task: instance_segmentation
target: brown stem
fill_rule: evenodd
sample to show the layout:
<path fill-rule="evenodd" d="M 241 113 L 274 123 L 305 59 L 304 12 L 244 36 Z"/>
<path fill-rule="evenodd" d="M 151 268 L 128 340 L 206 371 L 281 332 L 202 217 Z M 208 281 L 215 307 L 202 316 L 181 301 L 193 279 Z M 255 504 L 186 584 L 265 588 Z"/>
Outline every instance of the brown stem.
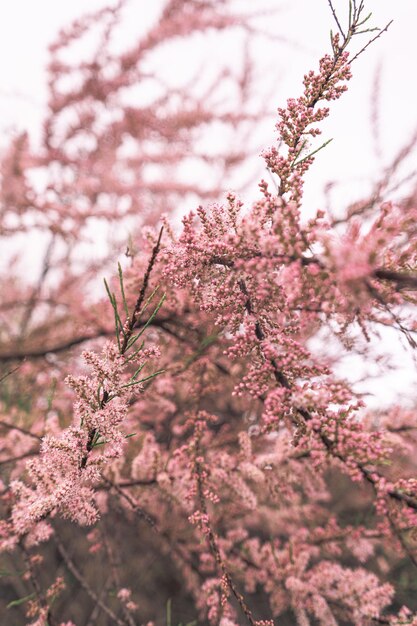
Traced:
<path fill-rule="evenodd" d="M 122 331 L 123 335 L 123 340 L 120 346 L 120 354 L 124 355 L 128 349 L 129 342 L 136 324 L 139 318 L 147 289 L 151 273 L 155 263 L 160 247 L 163 230 L 163 225 L 160 230 L 157 242 L 154 247 L 145 273 L 140 291 L 132 315 L 126 319 L 125 325 Z M 86 447 L 86 451 L 80 462 L 80 468 L 82 469 L 86 467 L 89 455 L 94 447 L 94 443 L 99 433 L 95 427 L 88 432 L 88 439 Z M 111 399 L 111 395 L 107 389 L 103 389 L 102 398 L 100 402 L 100 409 L 103 409 Z"/>
<path fill-rule="evenodd" d="M 406 289 L 417 290 L 417 274 L 415 273 L 400 272 L 392 270 L 388 270 L 383 268 L 380 268 L 375 270 L 373 274 L 376 278 L 390 282 L 396 283 L 396 287 L 398 290 L 402 289 Z"/>
<path fill-rule="evenodd" d="M 134 328 L 139 318 L 144 301 L 151 273 L 160 249 L 160 245 L 163 232 L 163 225 L 160 230 L 157 242 L 154 247 L 145 273 L 140 291 L 132 314 L 128 322 L 127 330 L 125 331 L 122 344 L 121 343 L 120 353 L 123 354 L 125 353 Z"/>
<path fill-rule="evenodd" d="M 57 353 L 64 352 L 78 345 L 103 337 L 114 336 L 114 329 L 112 330 L 100 330 L 76 337 L 72 337 L 65 341 L 45 346 L 43 345 L 37 348 L 29 349 L 20 348 L 12 349 L 0 353 L 0 363 L 26 359 L 34 359 L 41 358 L 50 353 Z M 168 323 L 175 323 L 176 320 L 168 316 L 152 320 L 152 325 L 164 329 L 163 324 Z M 144 324 L 137 322 L 134 329 L 139 328 Z"/>
<path fill-rule="evenodd" d="M 231 576 L 221 555 L 214 532 L 211 525 L 204 493 L 204 488 L 201 463 L 198 459 L 201 455 L 199 438 L 197 439 L 195 453 L 195 466 L 197 478 L 197 490 L 200 508 L 207 521 L 207 537 L 210 549 L 221 572 L 224 579 L 233 595 L 236 599 L 243 613 L 251 626 L 256 626 L 256 621 L 242 594 L 238 590 Z"/>

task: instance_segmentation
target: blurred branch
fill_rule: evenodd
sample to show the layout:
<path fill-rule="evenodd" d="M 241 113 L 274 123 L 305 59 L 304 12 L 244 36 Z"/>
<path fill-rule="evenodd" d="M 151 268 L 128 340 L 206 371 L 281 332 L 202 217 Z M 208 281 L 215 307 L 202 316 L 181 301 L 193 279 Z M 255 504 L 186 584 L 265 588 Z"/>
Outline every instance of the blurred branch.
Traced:
<path fill-rule="evenodd" d="M 0 383 L 2 382 L 16 371 L 19 369 L 21 364 L 19 364 L 19 365 L 9 371 L 4 375 L 0 378 Z"/>
<path fill-rule="evenodd" d="M 15 462 L 33 456 L 37 455 L 39 451 L 37 450 L 32 450 L 32 451 L 25 453 L 15 457 L 9 458 L 4 460 L 0 460 L 0 466 Z"/>
<path fill-rule="evenodd" d="M 50 262 L 55 242 L 55 236 L 53 235 L 49 243 L 45 253 L 42 265 L 41 273 L 37 282 L 27 303 L 20 327 L 20 331 L 22 338 L 26 333 L 27 329 L 34 311 L 36 302 L 48 273 L 51 267 Z"/>
<path fill-rule="evenodd" d="M 9 430 L 16 430 L 20 432 L 25 435 L 29 436 L 36 439 L 36 440 L 41 441 L 42 439 L 43 438 L 35 434 L 28 430 L 14 424 L 11 424 L 2 420 L 0 420 L 0 426 L 2 426 Z"/>
<path fill-rule="evenodd" d="M 111 608 L 107 606 L 90 586 L 73 561 L 63 544 L 55 530 L 53 537 L 59 553 L 63 560 L 68 570 L 74 577 L 87 594 L 117 626 L 130 626 L 126 621 L 121 619 L 115 614 Z"/>

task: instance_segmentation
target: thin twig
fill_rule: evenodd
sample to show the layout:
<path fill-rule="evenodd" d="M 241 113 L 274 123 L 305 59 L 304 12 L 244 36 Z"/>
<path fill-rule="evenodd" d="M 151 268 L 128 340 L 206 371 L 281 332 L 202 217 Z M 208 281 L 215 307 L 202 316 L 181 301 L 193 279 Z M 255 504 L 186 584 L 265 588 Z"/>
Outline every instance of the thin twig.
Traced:
<path fill-rule="evenodd" d="M 73 561 L 56 532 L 55 531 L 53 538 L 56 544 L 58 551 L 62 558 L 67 568 L 87 594 L 117 626 L 129 626 L 125 620 L 121 620 L 113 611 L 110 607 L 107 606 L 90 586 Z"/>
<path fill-rule="evenodd" d="M 376 35 L 371 39 L 370 39 L 364 47 L 348 61 L 348 64 L 351 65 L 368 47 L 380 37 L 383 33 L 387 31 L 390 26 L 393 22 L 393 20 L 389 21 L 384 28 L 379 30 L 377 35 Z"/>
<path fill-rule="evenodd" d="M 111 572 L 111 576 L 114 585 L 116 589 L 120 589 L 122 587 L 120 578 L 119 574 L 119 570 L 121 565 L 120 558 L 119 554 L 116 555 L 114 551 L 111 543 L 108 539 L 105 524 L 102 524 L 102 536 L 110 567 Z M 135 620 L 126 607 L 124 602 L 120 601 L 121 607 L 124 617 L 130 626 L 136 626 Z"/>
<path fill-rule="evenodd" d="M 100 611 L 100 606 L 96 603 L 95 603 L 85 624 L 85 626 L 96 626 L 97 624 L 97 617 Z M 105 596 L 110 576 L 106 579 L 106 580 L 100 592 L 99 598 L 101 599 Z"/>
<path fill-rule="evenodd" d="M 123 341 L 120 350 L 122 355 L 126 350 L 133 331 L 141 313 L 142 306 L 144 301 L 151 273 L 160 249 L 160 245 L 163 232 L 163 225 L 160 230 L 157 242 L 154 247 L 145 273 L 140 291 L 131 317 L 128 322 L 128 327 L 124 334 Z"/>
<path fill-rule="evenodd" d="M 40 275 L 37 284 L 36 284 L 28 301 L 26 307 L 20 326 L 20 333 L 22 337 L 25 335 L 34 311 L 36 303 L 46 277 L 50 269 L 50 261 L 55 242 L 55 235 L 53 235 L 51 240 L 48 245 L 45 254 Z"/>
<path fill-rule="evenodd" d="M 135 325 L 140 316 L 151 273 L 155 263 L 160 247 L 163 230 L 163 225 L 160 230 L 158 240 L 154 247 L 143 279 L 142 286 L 131 317 L 128 316 L 123 326 L 117 312 L 117 305 L 112 301 L 115 308 L 116 322 L 116 332 L 120 355 L 123 356 L 128 350 Z M 86 467 L 90 454 L 94 447 L 99 430 L 95 427 L 89 429 L 85 452 L 80 462 L 80 468 L 83 469 Z M 102 409 L 111 401 L 113 397 L 107 388 L 103 388 L 100 404 L 100 409 Z M 120 344 L 119 329 L 123 336 L 123 340 Z M 112 298 L 106 282 L 105 283 L 110 299 Z M 123 284 L 121 281 L 122 293 L 124 297 Z M 118 327 L 118 320 L 120 324 Z"/>
<path fill-rule="evenodd" d="M 115 483 L 108 479 L 103 477 L 104 482 L 117 492 L 119 496 L 125 500 L 129 504 L 136 514 L 149 524 L 155 532 L 158 532 L 155 519 L 152 517 L 143 509 L 127 494 Z"/>
<path fill-rule="evenodd" d="M 57 626 L 57 623 L 52 614 L 46 598 L 36 573 L 28 551 L 27 551 L 22 540 L 21 539 L 18 545 L 22 553 L 25 564 L 27 568 L 27 572 L 30 580 L 34 589 L 38 604 L 40 608 L 46 611 L 46 615 L 47 623 L 51 626 Z"/>
<path fill-rule="evenodd" d="M 4 381 L 6 379 L 21 367 L 21 362 L 20 364 L 16 366 L 16 367 L 11 370 L 10 370 L 4 375 L 0 378 L 0 383 Z"/>
<path fill-rule="evenodd" d="M 333 16 L 334 19 L 341 34 L 344 39 L 346 39 L 346 37 L 336 13 L 331 0 L 328 0 L 328 3 L 332 12 Z"/>
<path fill-rule="evenodd" d="M 203 472 L 203 468 L 200 459 L 202 457 L 199 438 L 197 438 L 195 449 L 195 464 L 197 479 L 197 494 L 201 511 L 206 518 L 207 532 L 207 538 L 210 548 L 212 554 L 226 583 L 233 595 L 236 599 L 243 613 L 251 626 L 256 626 L 256 621 L 242 594 L 238 590 L 230 574 L 222 557 L 209 517 L 204 491 Z"/>

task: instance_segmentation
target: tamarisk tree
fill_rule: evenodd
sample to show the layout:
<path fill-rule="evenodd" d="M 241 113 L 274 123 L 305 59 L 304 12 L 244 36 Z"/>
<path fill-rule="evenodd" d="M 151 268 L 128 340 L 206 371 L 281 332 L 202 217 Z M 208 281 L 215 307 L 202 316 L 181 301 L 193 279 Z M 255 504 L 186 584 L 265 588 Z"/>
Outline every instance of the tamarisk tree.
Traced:
<path fill-rule="evenodd" d="M 56 340 L 56 327 L 49 336 L 39 297 L 48 295 L 48 281 L 26 296 L 40 307 L 32 323 L 27 309 L 10 322 L 9 334 L 20 332 L 15 343 L 4 341 L 1 422 L 3 433 L 1 453 L 3 518 L 0 536 L 7 592 L 19 595 L 7 605 L 11 622 L 41 626 L 200 624 L 226 626 L 417 624 L 417 606 L 411 592 L 417 561 L 416 411 L 410 405 L 371 410 L 341 371 L 339 360 L 348 354 L 373 362 L 379 329 L 388 326 L 406 339 L 409 351 L 415 349 L 416 205 L 412 198 L 383 198 L 386 178 L 371 197 L 348 207 L 345 217 L 336 219 L 320 209 L 310 221 L 303 217 L 303 182 L 322 147 L 320 123 L 330 114 L 329 105 L 345 93 L 356 60 L 386 29 L 372 29 L 363 2 L 351 1 L 346 24 L 341 21 L 329 1 L 335 27 L 329 52 L 304 77 L 302 94 L 278 110 L 277 143 L 262 154 L 273 183 L 260 180 L 258 198 L 248 205 L 235 192 L 225 192 L 224 199 L 187 214 L 179 229 L 165 216 L 157 227 L 143 226 L 113 280 L 105 283 L 106 299 L 90 296 L 87 317 L 65 315 L 65 329 L 75 340 L 42 349 L 35 334 Z M 168 1 L 157 41 L 193 27 L 227 28 L 234 23 L 219 15 L 227 3 Z M 99 143 L 89 155 L 100 172 L 97 191 L 118 195 L 121 186 L 113 177 L 118 154 Z M 129 81 L 137 62 L 124 58 L 117 81 Z M 69 164 L 60 153 L 59 168 L 86 166 L 78 153 Z M 117 124 L 105 130 L 114 142 L 123 135 Z M 87 194 L 86 221 L 99 200 Z M 75 205 L 86 188 L 71 182 Z M 138 119 L 130 134 L 137 140 L 144 131 Z M 152 30 L 141 46 L 150 45 L 156 36 Z M 327 357 L 329 344 L 336 347 L 337 356 Z M 7 287 L 17 289 L 9 273 Z M 58 323 L 59 307 L 54 307 L 54 323 Z M 75 347 L 89 342 L 80 355 Z M 16 210 L 3 195 L 8 211 Z M 59 381 L 65 370 L 67 388 Z M 57 80 L 63 68 L 54 65 Z M 155 130 L 167 128 L 158 120 Z"/>

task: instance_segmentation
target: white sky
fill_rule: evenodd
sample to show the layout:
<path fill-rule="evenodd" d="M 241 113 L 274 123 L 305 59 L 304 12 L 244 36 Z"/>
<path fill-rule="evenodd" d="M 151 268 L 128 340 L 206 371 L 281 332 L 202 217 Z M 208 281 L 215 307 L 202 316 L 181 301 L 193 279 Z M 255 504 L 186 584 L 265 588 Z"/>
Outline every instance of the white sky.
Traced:
<path fill-rule="evenodd" d="M 322 185 L 331 179 L 344 182 L 334 200 L 341 202 L 358 197 L 360 191 L 407 140 L 417 126 L 417 38 L 415 33 L 417 20 L 417 2 L 413 0 L 367 0 L 368 9 L 374 13 L 372 23 L 381 27 L 394 18 L 391 28 L 353 66 L 354 75 L 347 94 L 333 105 L 330 119 L 323 124 L 323 140 L 333 137 L 334 141 L 318 156 L 314 169 L 307 182 L 306 203 L 313 210 L 322 203 Z M 46 80 L 47 46 L 54 38 L 59 28 L 80 15 L 103 5 L 103 0 L 0 0 L 0 132 L 15 127 L 38 131 L 46 98 Z M 319 57 L 329 49 L 329 30 L 333 25 L 327 0 L 266 0 L 273 7 L 280 7 L 276 14 L 267 18 L 265 24 L 269 31 L 293 41 L 298 45 L 259 43 L 253 49 L 262 66 L 262 81 L 273 90 L 274 107 L 284 106 L 287 98 L 299 96 L 303 74 L 310 69 L 316 69 Z M 379 103 L 382 161 L 377 158 L 370 132 L 371 104 L 375 75 L 378 65 L 381 69 L 381 95 Z M 402 355 L 400 360 L 407 365 L 407 372 L 402 379 L 404 389 L 409 388 L 414 367 L 409 358 Z M 387 378 L 384 392 L 390 400 L 398 392 L 398 378 Z M 132 0 L 138 7 L 138 21 L 144 10 L 149 12 L 157 0 Z M 273 120 L 261 140 L 266 147 L 274 142 Z M 341 15 L 346 14 L 347 0 L 333 0 Z M 223 53 L 233 58 L 234 49 L 232 44 Z M 248 3 L 252 10 L 256 10 L 258 1 Z"/>

